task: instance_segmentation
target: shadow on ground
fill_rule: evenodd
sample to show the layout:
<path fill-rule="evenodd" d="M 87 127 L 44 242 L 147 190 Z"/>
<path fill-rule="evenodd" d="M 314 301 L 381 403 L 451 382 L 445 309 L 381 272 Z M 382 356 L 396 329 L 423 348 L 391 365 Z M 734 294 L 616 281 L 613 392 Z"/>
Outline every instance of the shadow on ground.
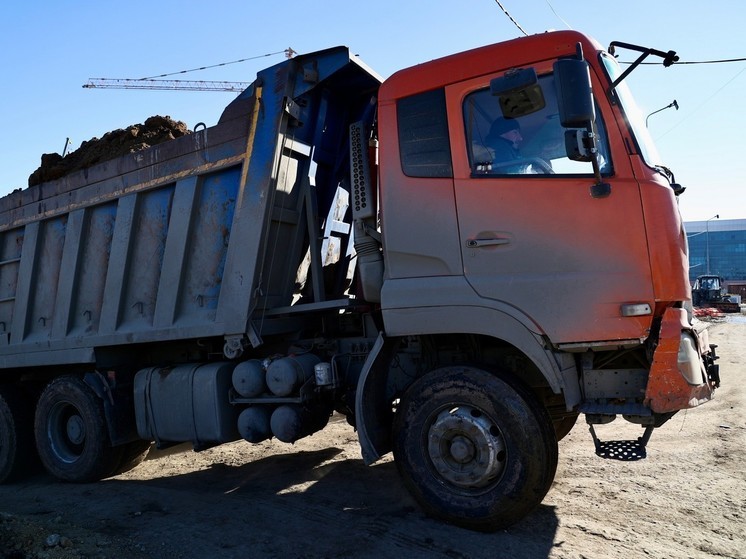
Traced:
<path fill-rule="evenodd" d="M 522 559 L 547 557 L 554 546 L 558 521 L 553 507 L 542 505 L 517 525 L 505 531 L 489 534 L 472 532 L 425 517 L 401 483 L 392 461 L 366 467 L 360 459 L 340 458 L 341 449 L 329 449 L 273 455 L 239 465 L 216 463 L 209 468 L 177 475 L 158 476 L 157 464 L 168 459 L 161 456 L 147 465 L 156 473 L 148 480 L 115 478 L 87 485 L 62 484 L 43 474 L 22 483 L 0 487 L 0 511 L 43 516 L 63 515 L 104 535 L 134 539 L 149 556 L 161 558 L 318 557 L 338 558 L 351 557 L 441 557 L 458 558 L 501 557 Z"/>

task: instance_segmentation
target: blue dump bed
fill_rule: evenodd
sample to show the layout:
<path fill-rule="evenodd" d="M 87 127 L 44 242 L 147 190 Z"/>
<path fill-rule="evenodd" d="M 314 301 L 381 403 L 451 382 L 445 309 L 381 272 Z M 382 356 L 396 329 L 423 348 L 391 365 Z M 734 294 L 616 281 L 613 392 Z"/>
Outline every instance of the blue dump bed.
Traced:
<path fill-rule="evenodd" d="M 222 337 L 228 354 L 247 343 L 259 344 L 263 336 L 290 331 L 297 326 L 291 317 L 307 310 L 345 306 L 345 296 L 324 284 L 321 256 L 322 223 L 349 174 L 348 129 L 351 122 L 372 119 L 380 79 L 341 47 L 285 61 L 259 73 L 255 83 L 226 107 L 218 125 L 0 198 L 0 368 L 106 362 L 107 350 L 128 351 L 129 345 Z M 299 269 L 307 253 L 309 272 L 301 279 Z M 308 286 L 297 302 L 304 277 Z"/>

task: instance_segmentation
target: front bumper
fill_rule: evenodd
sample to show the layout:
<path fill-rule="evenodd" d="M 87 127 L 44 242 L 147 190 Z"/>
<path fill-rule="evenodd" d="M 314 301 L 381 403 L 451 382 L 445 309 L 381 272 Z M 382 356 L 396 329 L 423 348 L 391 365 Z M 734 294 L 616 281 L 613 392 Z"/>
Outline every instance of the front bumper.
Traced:
<path fill-rule="evenodd" d="M 712 399 L 714 390 L 719 384 L 718 367 L 715 363 L 714 347 L 707 344 L 707 331 L 696 332 L 688 322 L 686 309 L 670 308 L 665 311 L 661 324 L 659 340 L 654 353 L 645 394 L 645 405 L 649 407 L 656 413 L 666 413 L 696 407 Z"/>

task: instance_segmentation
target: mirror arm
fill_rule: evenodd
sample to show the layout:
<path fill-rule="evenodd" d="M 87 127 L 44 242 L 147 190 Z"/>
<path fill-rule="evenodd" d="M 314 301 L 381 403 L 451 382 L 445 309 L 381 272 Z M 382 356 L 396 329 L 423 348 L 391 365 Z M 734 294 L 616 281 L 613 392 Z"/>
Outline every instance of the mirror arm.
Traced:
<path fill-rule="evenodd" d="M 646 59 L 650 52 L 645 52 L 623 72 L 610 86 L 609 93 L 613 92 L 616 87 L 620 83 L 638 66 Z"/>
<path fill-rule="evenodd" d="M 663 64 L 665 68 L 680 60 L 675 51 L 664 52 L 659 50 L 621 42 L 614 41 L 609 44 L 608 52 L 613 56 L 617 47 L 632 50 L 642 53 L 635 62 L 634 62 L 610 85 L 609 94 L 612 94 L 617 85 L 622 82 L 625 78 L 651 54 L 663 58 Z"/>
<path fill-rule="evenodd" d="M 591 161 L 595 178 L 595 182 L 590 188 L 590 193 L 593 198 L 603 198 L 609 196 L 611 192 L 611 185 L 603 180 L 600 169 L 598 154 L 596 125 L 594 121 L 590 121 L 588 129 L 592 136 L 593 145 L 591 155 Z"/>

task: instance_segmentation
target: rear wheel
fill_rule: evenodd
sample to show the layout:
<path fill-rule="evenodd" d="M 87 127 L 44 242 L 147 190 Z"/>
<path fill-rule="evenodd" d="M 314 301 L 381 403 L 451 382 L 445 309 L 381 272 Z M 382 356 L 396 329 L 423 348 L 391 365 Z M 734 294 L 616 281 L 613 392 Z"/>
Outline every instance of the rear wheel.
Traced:
<path fill-rule="evenodd" d="M 549 416 L 528 391 L 486 371 L 470 367 L 448 367 L 431 372 L 412 384 L 400 401 L 394 423 L 394 457 L 406 486 L 428 514 L 467 528 L 488 531 L 503 528 L 519 520 L 540 503 L 551 486 L 557 466 L 557 443 Z"/>
<path fill-rule="evenodd" d="M 43 390 L 37 405 L 35 420 L 36 443 L 39 455 L 44 466 L 53 475 L 66 481 L 81 482 L 94 481 L 112 475 L 120 463 L 123 451 L 122 447 L 111 447 L 109 440 L 102 402 L 90 387 L 80 378 L 71 376 L 56 378 Z"/>
<path fill-rule="evenodd" d="M 25 473 L 35 457 L 32 421 L 31 404 L 21 391 L 12 386 L 0 386 L 0 483 L 17 479 Z"/>
<path fill-rule="evenodd" d="M 123 452 L 120 464 L 115 470 L 114 475 L 118 475 L 129 471 L 133 469 L 143 462 L 148 455 L 152 442 L 150 441 L 137 440 L 123 445 Z"/>

